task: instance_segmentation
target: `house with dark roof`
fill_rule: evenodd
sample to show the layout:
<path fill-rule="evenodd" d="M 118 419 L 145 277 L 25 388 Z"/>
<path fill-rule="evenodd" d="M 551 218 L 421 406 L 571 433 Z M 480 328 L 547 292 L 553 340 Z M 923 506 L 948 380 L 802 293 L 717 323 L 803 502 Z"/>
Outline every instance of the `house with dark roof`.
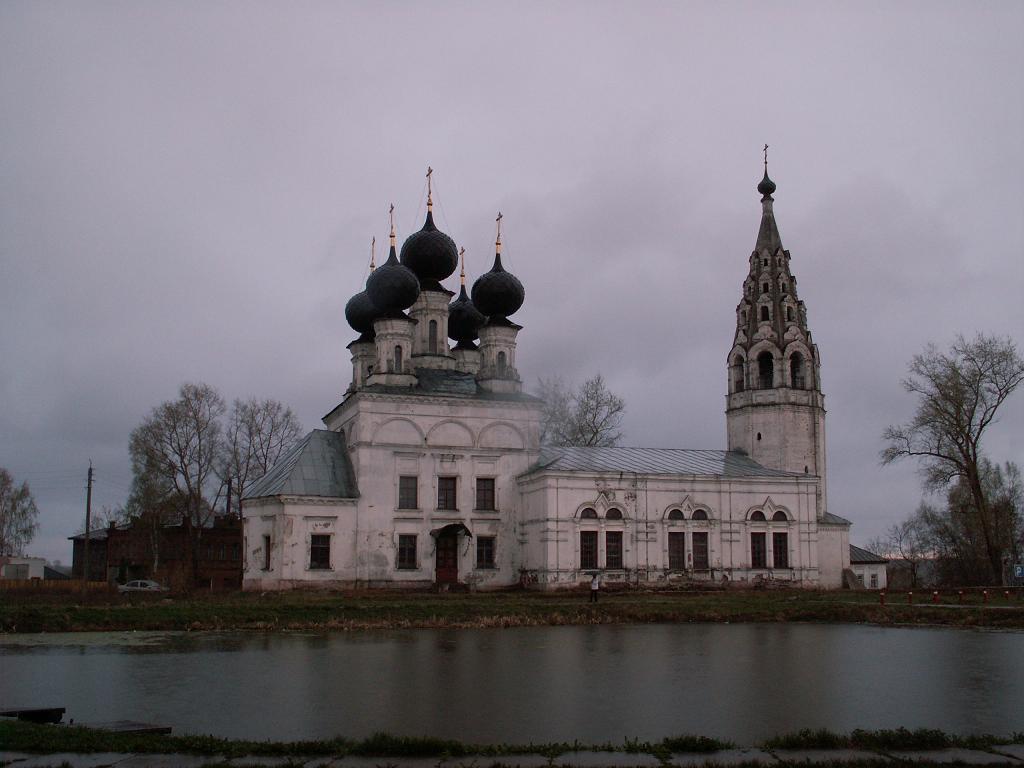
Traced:
<path fill-rule="evenodd" d="M 762 217 L 735 314 L 734 338 L 726 359 L 726 450 L 540 447 L 541 401 L 524 392 L 515 361 L 520 325 L 508 318 L 524 305 L 525 288 L 503 263 L 499 213 L 493 266 L 467 289 L 463 261 L 458 295 L 441 285 L 460 265 L 456 243 L 434 225 L 429 173 L 426 222 L 398 250 L 393 222 L 388 259 L 377 268 L 374 252 L 366 285 L 348 301 L 344 314 L 358 336 L 351 344 L 352 380 L 340 403 L 323 418 L 326 429 L 311 432 L 245 494 L 243 586 L 248 589 L 369 586 L 494 588 L 520 584 L 552 589 L 577 586 L 599 572 L 607 582 L 660 583 L 682 580 L 745 582 L 778 581 L 807 586 L 840 586 L 850 563 L 849 522 L 827 509 L 824 398 L 820 383 L 820 359 L 773 214 L 774 185 L 766 170 L 760 185 Z"/>
<path fill-rule="evenodd" d="M 862 586 L 869 589 L 883 590 L 887 588 L 887 568 L 890 562 L 885 558 L 854 545 L 850 545 L 850 566 Z"/>

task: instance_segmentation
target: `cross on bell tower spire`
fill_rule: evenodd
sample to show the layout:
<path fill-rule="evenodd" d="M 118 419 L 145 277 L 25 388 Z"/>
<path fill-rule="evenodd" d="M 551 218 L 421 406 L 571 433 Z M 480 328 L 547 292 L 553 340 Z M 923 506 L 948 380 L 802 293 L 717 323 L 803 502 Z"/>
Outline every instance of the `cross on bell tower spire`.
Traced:
<path fill-rule="evenodd" d="M 427 205 L 428 211 L 432 211 L 432 176 L 433 170 L 429 165 L 426 175 L 428 186 L 428 192 Z"/>

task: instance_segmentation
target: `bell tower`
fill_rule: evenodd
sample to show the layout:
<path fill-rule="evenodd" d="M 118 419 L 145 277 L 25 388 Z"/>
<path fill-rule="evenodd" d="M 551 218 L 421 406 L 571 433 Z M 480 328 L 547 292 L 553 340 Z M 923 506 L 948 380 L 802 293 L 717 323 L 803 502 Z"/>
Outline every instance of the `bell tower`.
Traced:
<path fill-rule="evenodd" d="M 760 464 L 773 469 L 820 476 L 818 516 L 826 512 L 825 407 L 821 390 L 819 353 L 808 327 L 805 304 L 798 297 L 796 280 L 790 269 L 790 252 L 783 248 L 773 210 L 775 184 L 767 174 L 767 145 L 765 147 L 765 174 L 757 189 L 761 194 L 762 216 L 741 299 L 736 309 L 736 329 L 732 348 L 728 355 L 727 436 L 729 450 L 743 451 Z"/>

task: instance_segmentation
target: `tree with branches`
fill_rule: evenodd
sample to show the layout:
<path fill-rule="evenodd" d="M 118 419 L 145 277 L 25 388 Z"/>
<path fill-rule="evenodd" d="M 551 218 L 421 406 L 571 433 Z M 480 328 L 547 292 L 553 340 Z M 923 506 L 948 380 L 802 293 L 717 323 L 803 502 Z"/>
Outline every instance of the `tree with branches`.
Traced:
<path fill-rule="evenodd" d="M 23 554 L 25 548 L 32 540 L 38 528 L 38 509 L 27 482 L 23 482 L 19 487 L 7 469 L 0 467 L 0 555 L 10 556 Z"/>
<path fill-rule="evenodd" d="M 910 457 L 920 462 L 926 489 L 934 492 L 957 482 L 966 492 L 971 502 L 961 508 L 962 513 L 975 516 L 986 554 L 989 577 L 999 583 L 1003 581 L 1005 548 L 984 483 L 982 439 L 986 431 L 994 422 L 1000 407 L 1024 379 L 1024 362 L 1011 339 L 979 334 L 970 341 L 959 335 L 947 353 L 930 343 L 922 353 L 913 357 L 909 369 L 910 374 L 902 383 L 905 390 L 917 396 L 918 404 L 912 420 L 906 424 L 887 427 L 883 436 L 888 444 L 882 452 L 881 461 L 885 465 Z"/>
<path fill-rule="evenodd" d="M 229 416 L 225 432 L 225 448 L 219 471 L 236 502 L 239 512 L 244 494 L 252 482 L 266 474 L 301 436 L 302 430 L 300 422 L 291 409 L 278 401 L 270 399 L 260 400 L 252 398 L 244 401 L 235 399 Z"/>
<path fill-rule="evenodd" d="M 615 447 L 621 438 L 620 428 L 625 406 L 623 399 L 608 390 L 601 374 L 597 374 L 571 390 L 560 377 L 539 380 L 538 395 L 543 400 L 541 444 L 559 447 Z"/>

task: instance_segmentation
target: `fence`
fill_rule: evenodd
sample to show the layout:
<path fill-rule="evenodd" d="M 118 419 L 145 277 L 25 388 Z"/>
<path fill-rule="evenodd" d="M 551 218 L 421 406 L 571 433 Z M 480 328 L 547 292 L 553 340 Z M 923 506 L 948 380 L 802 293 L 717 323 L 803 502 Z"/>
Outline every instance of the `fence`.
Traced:
<path fill-rule="evenodd" d="M 83 582 L 79 579 L 51 579 L 45 580 L 37 578 L 33 579 L 0 579 L 0 591 L 63 593 L 81 592 L 83 588 Z M 107 581 L 90 581 L 84 583 L 85 590 L 89 592 L 106 592 L 111 588 Z"/>

